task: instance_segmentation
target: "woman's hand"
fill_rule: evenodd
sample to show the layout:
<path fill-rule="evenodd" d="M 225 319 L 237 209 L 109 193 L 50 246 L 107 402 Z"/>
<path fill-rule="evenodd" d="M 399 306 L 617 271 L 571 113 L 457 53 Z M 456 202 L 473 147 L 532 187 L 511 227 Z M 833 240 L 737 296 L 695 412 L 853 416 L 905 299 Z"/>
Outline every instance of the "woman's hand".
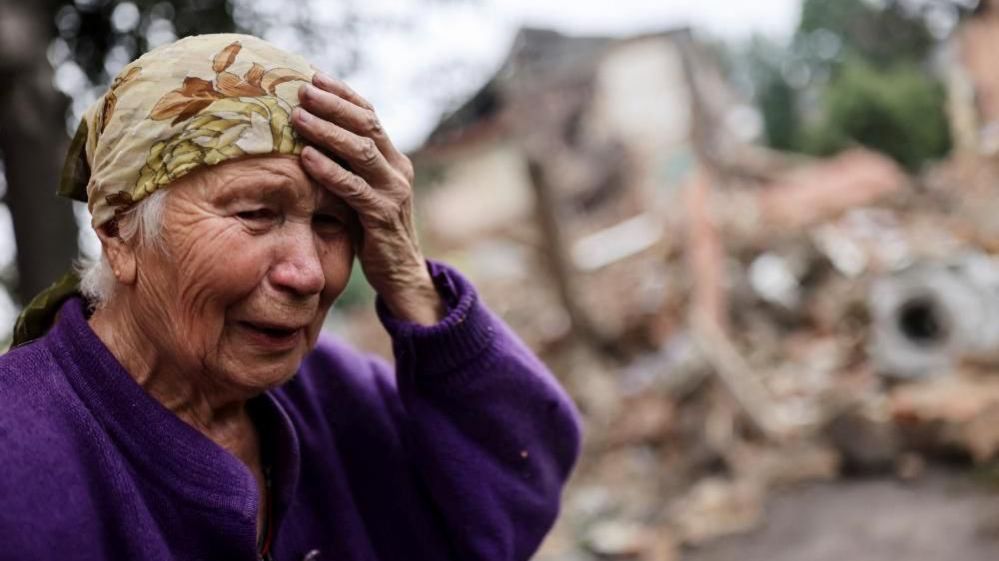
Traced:
<path fill-rule="evenodd" d="M 341 81 L 316 73 L 312 83 L 300 89 L 301 106 L 294 110 L 292 120 L 297 132 L 310 142 L 301 155 L 303 167 L 314 179 L 353 208 L 357 215 L 362 231 L 357 254 L 366 278 L 397 318 L 429 325 L 442 319 L 444 306 L 434 287 L 418 244 L 412 217 L 412 185 L 414 173 L 410 160 L 396 149 L 381 126 L 372 106 Z M 349 169 L 326 155 L 332 155 L 346 163 Z"/>

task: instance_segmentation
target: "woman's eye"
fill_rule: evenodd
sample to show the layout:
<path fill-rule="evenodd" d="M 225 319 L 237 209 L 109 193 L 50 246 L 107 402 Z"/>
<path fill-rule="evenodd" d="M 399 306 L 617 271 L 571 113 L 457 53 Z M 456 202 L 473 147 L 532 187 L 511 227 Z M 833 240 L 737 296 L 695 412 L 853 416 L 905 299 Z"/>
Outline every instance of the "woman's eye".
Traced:
<path fill-rule="evenodd" d="M 262 208 L 260 209 L 256 209 L 243 211 L 236 213 L 237 217 L 243 220 L 257 222 L 273 220 L 276 216 L 275 212 L 269 209 Z"/>
<path fill-rule="evenodd" d="M 342 221 L 337 216 L 329 214 L 318 214 L 313 217 L 314 224 L 318 227 L 325 228 L 337 228 L 343 225 Z"/>

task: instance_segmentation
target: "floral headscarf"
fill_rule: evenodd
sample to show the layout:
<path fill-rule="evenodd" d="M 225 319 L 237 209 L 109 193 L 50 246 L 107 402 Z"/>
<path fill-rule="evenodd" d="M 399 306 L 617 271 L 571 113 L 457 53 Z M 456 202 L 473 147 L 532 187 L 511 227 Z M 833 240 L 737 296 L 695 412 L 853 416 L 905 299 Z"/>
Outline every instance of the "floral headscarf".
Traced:
<path fill-rule="evenodd" d="M 59 194 L 87 203 L 96 229 L 142 199 L 193 170 L 243 156 L 269 154 L 298 155 L 305 145 L 290 126 L 291 110 L 299 104 L 297 92 L 303 82 L 310 82 L 315 71 L 302 57 L 290 54 L 254 36 L 233 34 L 215 34 L 188 37 L 150 51 L 126 66 L 113 81 L 108 91 L 86 111 L 68 152 L 59 190 Z M 51 326 L 61 302 L 78 292 L 79 280 L 73 271 L 31 301 L 19 317 L 14 332 L 14 346 L 39 337 Z"/>
<path fill-rule="evenodd" d="M 216 34 L 188 37 L 149 52 L 125 67 L 113 82 L 108 92 L 85 113 L 69 155 L 61 189 L 62 194 L 87 201 L 95 228 L 104 224 L 122 210 L 197 168 L 250 154 L 299 154 L 303 146 L 290 124 L 291 109 L 298 104 L 298 88 L 312 77 L 314 70 L 303 58 L 285 52 L 260 39 L 248 35 Z"/>

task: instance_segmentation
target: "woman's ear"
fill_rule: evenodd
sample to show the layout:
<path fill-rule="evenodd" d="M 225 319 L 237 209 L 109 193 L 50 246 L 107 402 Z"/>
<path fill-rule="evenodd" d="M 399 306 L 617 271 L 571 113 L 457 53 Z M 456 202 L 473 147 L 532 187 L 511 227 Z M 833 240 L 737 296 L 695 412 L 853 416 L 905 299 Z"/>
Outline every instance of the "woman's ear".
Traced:
<path fill-rule="evenodd" d="M 113 273 L 119 283 L 130 285 L 135 282 L 137 268 L 135 248 L 126 243 L 119 235 L 116 222 L 113 220 L 96 229 L 97 235 L 102 245 L 104 254 L 110 265 Z"/>

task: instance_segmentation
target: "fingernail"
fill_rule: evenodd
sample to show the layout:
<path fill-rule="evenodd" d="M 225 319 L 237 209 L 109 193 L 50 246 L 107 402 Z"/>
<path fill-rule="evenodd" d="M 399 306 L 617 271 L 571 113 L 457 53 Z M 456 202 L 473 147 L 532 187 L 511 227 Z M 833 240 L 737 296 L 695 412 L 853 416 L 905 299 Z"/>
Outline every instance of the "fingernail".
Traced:
<path fill-rule="evenodd" d="M 335 80 L 331 77 L 326 74 L 321 72 L 317 72 L 314 76 L 313 82 L 320 86 L 331 87 L 335 86 Z"/>
<path fill-rule="evenodd" d="M 300 107 L 296 107 L 294 111 L 294 116 L 299 122 L 304 123 L 308 123 L 312 120 L 312 116 L 309 112 L 305 110 Z"/>
<path fill-rule="evenodd" d="M 303 100 L 307 98 L 311 99 L 315 99 L 316 90 L 315 86 L 305 83 L 299 89 L 299 98 Z"/>

